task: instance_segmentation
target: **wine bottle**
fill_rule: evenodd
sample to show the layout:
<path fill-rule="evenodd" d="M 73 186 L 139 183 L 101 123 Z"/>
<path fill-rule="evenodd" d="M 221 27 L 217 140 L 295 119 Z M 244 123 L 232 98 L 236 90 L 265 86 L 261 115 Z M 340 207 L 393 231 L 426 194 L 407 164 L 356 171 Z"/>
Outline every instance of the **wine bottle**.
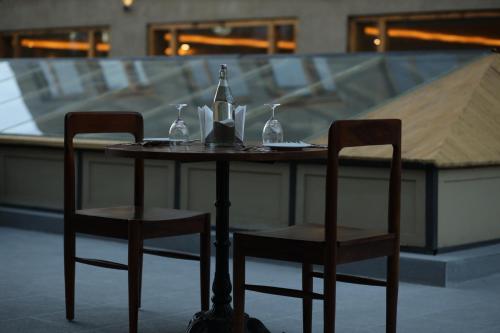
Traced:
<path fill-rule="evenodd" d="M 227 79 L 227 64 L 222 64 L 220 68 L 219 77 L 219 81 L 213 101 L 214 139 L 214 144 L 217 146 L 233 146 L 235 142 L 234 101 Z"/>

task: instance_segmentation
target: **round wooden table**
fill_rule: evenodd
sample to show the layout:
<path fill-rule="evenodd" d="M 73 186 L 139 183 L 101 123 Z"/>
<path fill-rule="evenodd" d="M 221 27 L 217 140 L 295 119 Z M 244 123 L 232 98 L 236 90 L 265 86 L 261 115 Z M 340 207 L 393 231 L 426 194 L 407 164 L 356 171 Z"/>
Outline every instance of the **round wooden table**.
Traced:
<path fill-rule="evenodd" d="M 212 287 L 213 293 L 211 311 L 197 313 L 191 321 L 187 330 L 188 333 L 231 333 L 231 319 L 232 315 L 231 298 L 232 287 L 229 272 L 229 250 L 230 246 L 229 233 L 229 167 L 230 161 L 273 162 L 278 162 L 308 160 L 325 160 L 327 156 L 327 148 L 309 148 L 297 150 L 286 150 L 282 151 L 262 149 L 262 148 L 247 149 L 228 147 L 222 147 L 212 148 L 198 143 L 190 145 L 164 146 L 143 146 L 139 144 L 121 144 L 105 147 L 106 154 L 110 156 L 149 159 L 159 159 L 191 162 L 216 161 L 216 240 L 215 244 L 216 252 L 216 266 L 215 275 Z M 263 324 L 255 318 L 248 318 L 246 332 L 253 333 L 270 333 Z"/>

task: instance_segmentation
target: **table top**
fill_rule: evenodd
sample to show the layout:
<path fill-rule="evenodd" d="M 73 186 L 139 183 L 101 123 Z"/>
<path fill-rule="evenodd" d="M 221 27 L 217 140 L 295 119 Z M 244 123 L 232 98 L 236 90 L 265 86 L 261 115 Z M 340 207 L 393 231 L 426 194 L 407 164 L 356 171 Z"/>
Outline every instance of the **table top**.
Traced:
<path fill-rule="evenodd" d="M 272 161 L 277 162 L 281 161 L 322 160 L 327 159 L 328 149 L 324 147 L 307 148 L 296 150 L 275 150 L 259 148 L 247 149 L 232 147 L 208 147 L 199 143 L 188 145 L 169 146 L 167 145 L 155 146 L 143 146 L 139 144 L 118 144 L 105 147 L 106 154 L 110 156 L 135 158 L 172 160 L 187 161 L 215 161 L 219 160 L 242 161 Z"/>

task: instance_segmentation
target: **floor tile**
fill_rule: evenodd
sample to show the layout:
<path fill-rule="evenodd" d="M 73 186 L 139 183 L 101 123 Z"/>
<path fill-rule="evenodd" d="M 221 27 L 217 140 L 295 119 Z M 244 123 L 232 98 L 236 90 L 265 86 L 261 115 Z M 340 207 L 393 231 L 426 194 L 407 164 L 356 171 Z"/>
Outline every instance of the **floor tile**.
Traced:
<path fill-rule="evenodd" d="M 69 323 L 65 318 L 65 302 L 61 235 L 52 234 L 0 227 L 0 258 L 2 265 L 0 272 L 0 333 L 52 333 L 67 332 L 122 333 L 128 331 L 128 293 L 126 272 L 104 269 L 77 264 L 76 275 L 76 303 L 75 320 Z M 500 274 L 443 288 L 401 283 L 399 295 L 398 322 L 398 332 L 407 333 L 450 333 L 470 332 L 477 333 L 500 333 Z M 191 318 L 200 309 L 199 290 L 199 268 L 197 263 L 150 256 L 145 256 L 144 265 L 142 304 L 139 326 L 141 333 L 184 333 Z M 338 333 L 385 333 L 385 292 L 384 288 L 337 283 L 337 296 L 336 328 Z M 302 333 L 302 305 L 299 299 L 267 295 L 248 291 L 246 295 L 246 310 L 249 315 L 259 319 L 274 333 Z M 267 261 L 255 261 L 249 260 L 247 264 L 247 283 L 264 284 L 292 288 L 301 288 L 301 273 L 300 266 Z M 77 250 L 81 256 L 126 262 L 127 252 L 125 243 L 82 237 L 77 240 Z M 313 332 L 321 332 L 323 325 L 322 301 L 314 301 Z M 315 278 L 315 292 L 322 293 L 322 280 Z M 212 257 L 212 277 L 214 273 L 214 261 Z"/>

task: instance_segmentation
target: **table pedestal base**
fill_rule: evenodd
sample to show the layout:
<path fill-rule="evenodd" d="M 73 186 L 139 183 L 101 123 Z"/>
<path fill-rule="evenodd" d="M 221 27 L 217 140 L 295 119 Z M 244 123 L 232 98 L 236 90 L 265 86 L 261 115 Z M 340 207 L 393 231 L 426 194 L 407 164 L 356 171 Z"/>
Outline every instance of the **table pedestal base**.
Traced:
<path fill-rule="evenodd" d="M 195 314 L 188 327 L 185 333 L 230 333 L 232 330 L 231 326 L 232 320 L 230 314 L 226 317 L 216 317 L 212 309 L 206 312 L 199 312 Z M 262 322 L 255 318 L 251 318 L 245 314 L 245 333 L 271 333 L 262 323 Z"/>

